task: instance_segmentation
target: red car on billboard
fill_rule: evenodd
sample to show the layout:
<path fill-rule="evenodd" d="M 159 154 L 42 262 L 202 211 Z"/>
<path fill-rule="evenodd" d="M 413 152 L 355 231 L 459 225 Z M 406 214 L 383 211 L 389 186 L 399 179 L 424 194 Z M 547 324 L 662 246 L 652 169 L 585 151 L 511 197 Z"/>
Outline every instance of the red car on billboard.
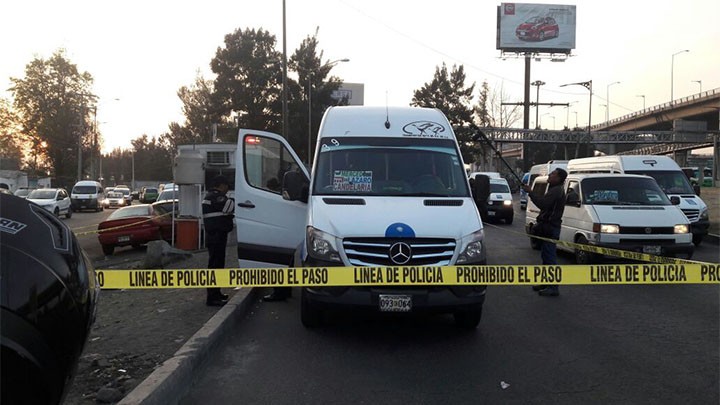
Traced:
<path fill-rule="evenodd" d="M 552 38 L 558 37 L 559 33 L 559 28 L 557 23 L 553 17 L 547 17 L 535 16 L 521 24 L 516 29 L 516 36 L 521 40 L 532 40 L 541 41 Z"/>

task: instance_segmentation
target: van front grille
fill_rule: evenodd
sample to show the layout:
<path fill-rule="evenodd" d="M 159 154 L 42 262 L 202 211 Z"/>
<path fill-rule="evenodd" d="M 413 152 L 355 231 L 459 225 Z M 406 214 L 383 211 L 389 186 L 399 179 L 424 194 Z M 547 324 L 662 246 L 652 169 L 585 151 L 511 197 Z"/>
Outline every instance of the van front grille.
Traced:
<path fill-rule="evenodd" d="M 621 226 L 619 234 L 674 234 L 674 227 L 629 227 Z"/>
<path fill-rule="evenodd" d="M 696 222 L 699 218 L 699 210 L 697 209 L 683 209 L 682 211 L 690 222 Z"/>
<path fill-rule="evenodd" d="M 454 239 L 426 238 L 348 238 L 343 240 L 343 248 L 351 264 L 355 266 L 396 266 L 401 264 L 392 261 L 390 255 L 390 249 L 396 242 L 405 242 L 410 248 L 411 252 L 409 260 L 401 265 L 407 266 L 424 265 L 446 266 L 450 264 L 457 244 Z"/>

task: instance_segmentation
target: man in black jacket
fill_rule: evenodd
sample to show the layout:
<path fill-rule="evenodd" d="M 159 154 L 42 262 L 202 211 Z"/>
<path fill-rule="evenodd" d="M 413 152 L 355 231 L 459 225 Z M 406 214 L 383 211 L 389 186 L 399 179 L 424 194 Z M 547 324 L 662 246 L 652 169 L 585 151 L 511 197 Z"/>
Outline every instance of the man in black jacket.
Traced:
<path fill-rule="evenodd" d="M 203 219 L 205 230 L 205 240 L 209 255 L 208 268 L 215 269 L 225 268 L 225 256 L 227 241 L 227 235 L 233 229 L 234 207 L 234 200 L 226 196 L 229 186 L 229 182 L 225 176 L 217 176 L 210 183 L 211 188 L 205 196 L 202 202 Z M 220 288 L 207 288 L 207 295 L 206 304 L 210 306 L 222 306 L 228 301 L 228 295 L 222 293 Z"/>
<path fill-rule="evenodd" d="M 565 204 L 564 182 L 567 176 L 567 171 L 557 168 L 548 177 L 548 188 L 545 194 L 541 195 L 532 192 L 532 188 L 528 185 L 522 186 L 534 204 L 540 209 L 540 213 L 537 218 L 535 226 L 543 230 L 542 235 L 537 235 L 550 239 L 558 240 L 560 235 L 562 218 Z M 556 243 L 540 240 L 542 264 L 547 265 L 557 264 L 556 247 Z M 540 286 L 534 286 L 533 290 L 538 292 L 542 296 L 559 296 L 559 289 L 557 285 L 542 285 Z"/>

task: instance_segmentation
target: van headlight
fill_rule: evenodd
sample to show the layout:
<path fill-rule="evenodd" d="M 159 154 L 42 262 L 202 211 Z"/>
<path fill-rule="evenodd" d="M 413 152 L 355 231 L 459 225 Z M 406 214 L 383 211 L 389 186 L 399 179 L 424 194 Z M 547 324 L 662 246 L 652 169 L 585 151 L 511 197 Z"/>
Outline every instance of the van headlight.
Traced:
<path fill-rule="evenodd" d="M 508 206 L 512 205 L 512 201 L 510 200 L 504 200 L 503 205 Z"/>
<path fill-rule="evenodd" d="M 593 232 L 597 233 L 618 234 L 620 233 L 619 225 L 615 224 L 606 224 L 594 223 L 593 226 Z"/>
<path fill-rule="evenodd" d="M 339 253 L 336 242 L 337 238 L 334 236 L 310 226 L 308 226 L 306 230 L 307 249 L 310 256 L 316 259 L 327 261 L 341 262 Z"/>
<path fill-rule="evenodd" d="M 677 234 L 687 234 L 689 231 L 689 226 L 686 224 L 678 224 L 674 226 L 674 233 Z"/>
<path fill-rule="evenodd" d="M 462 249 L 455 264 L 481 263 L 485 261 L 485 250 L 483 245 L 484 231 L 481 229 L 473 233 L 462 238 L 461 243 Z"/>

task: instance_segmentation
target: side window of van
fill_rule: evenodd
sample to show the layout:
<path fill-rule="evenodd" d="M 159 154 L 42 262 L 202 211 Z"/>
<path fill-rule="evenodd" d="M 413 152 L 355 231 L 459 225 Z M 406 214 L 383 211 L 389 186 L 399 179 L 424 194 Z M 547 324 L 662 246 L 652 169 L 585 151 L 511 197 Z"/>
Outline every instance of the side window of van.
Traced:
<path fill-rule="evenodd" d="M 579 185 L 580 184 L 574 180 L 569 182 L 567 187 L 566 194 L 566 204 L 574 205 L 580 202 Z"/>
<path fill-rule="evenodd" d="M 543 195 L 546 193 L 547 187 L 547 183 L 543 181 L 538 181 L 533 184 L 533 188 L 532 191 L 534 194 Z"/>
<path fill-rule="evenodd" d="M 285 148 L 283 144 L 273 139 L 255 136 L 247 136 L 244 145 L 244 160 L 248 184 L 254 187 L 278 194 L 281 193 L 282 180 L 286 172 L 299 170 L 299 168 L 289 151 Z M 252 142 L 247 139 L 252 137 Z"/>

